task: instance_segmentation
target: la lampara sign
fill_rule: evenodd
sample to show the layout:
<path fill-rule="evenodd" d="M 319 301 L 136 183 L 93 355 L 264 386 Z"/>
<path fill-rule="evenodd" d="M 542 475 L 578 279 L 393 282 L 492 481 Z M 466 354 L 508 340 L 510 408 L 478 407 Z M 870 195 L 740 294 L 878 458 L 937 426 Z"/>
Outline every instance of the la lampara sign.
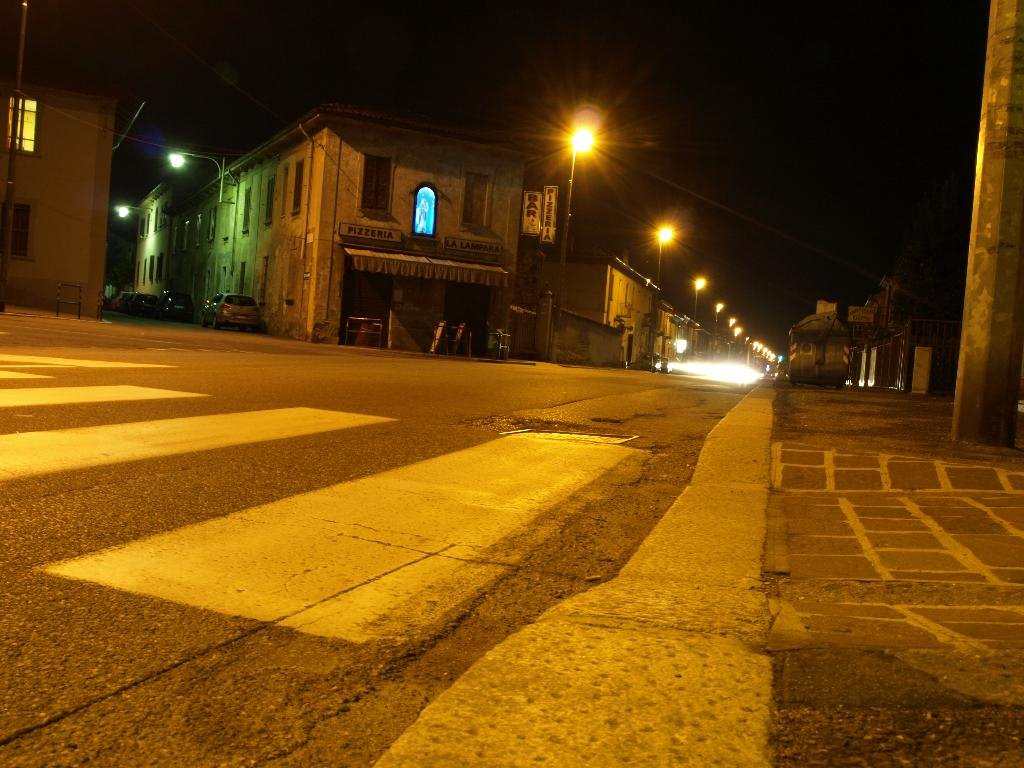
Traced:
<path fill-rule="evenodd" d="M 540 243 L 555 243 L 557 217 L 557 206 L 558 186 L 545 186 L 543 189 L 543 202 L 541 216 Z"/>

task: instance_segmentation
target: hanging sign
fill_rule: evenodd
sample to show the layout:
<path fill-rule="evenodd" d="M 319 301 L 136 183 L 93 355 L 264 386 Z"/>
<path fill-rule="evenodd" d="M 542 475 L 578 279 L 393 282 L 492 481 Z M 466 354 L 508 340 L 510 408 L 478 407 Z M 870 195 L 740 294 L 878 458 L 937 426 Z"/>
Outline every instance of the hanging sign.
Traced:
<path fill-rule="evenodd" d="M 541 231 L 541 215 L 542 193 L 538 191 L 525 191 L 523 202 L 522 234 L 532 236 L 538 236 Z"/>
<path fill-rule="evenodd" d="M 540 243 L 554 243 L 555 239 L 557 219 L 557 204 L 558 186 L 545 186 L 543 192 L 543 202 L 541 216 Z"/>

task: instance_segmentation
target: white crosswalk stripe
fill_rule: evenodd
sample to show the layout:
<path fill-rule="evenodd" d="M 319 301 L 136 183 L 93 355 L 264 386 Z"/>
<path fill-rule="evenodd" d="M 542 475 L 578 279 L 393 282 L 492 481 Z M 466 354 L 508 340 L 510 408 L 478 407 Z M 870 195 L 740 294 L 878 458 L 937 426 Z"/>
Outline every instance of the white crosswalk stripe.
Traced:
<path fill-rule="evenodd" d="M 388 418 L 309 408 L 286 408 L 267 410 L 136 422 L 90 427 L 0 435 L 0 478 L 8 479 L 112 464 L 312 434 L 390 421 Z"/>
<path fill-rule="evenodd" d="M 477 591 L 506 567 L 489 559 L 486 551 L 636 452 L 620 445 L 552 440 L 541 434 L 511 434 L 483 445 L 243 511 L 47 567 L 47 572 L 225 613 L 281 624 L 308 633 L 359 642 L 381 637 L 402 636 L 430 622 Z"/>
<path fill-rule="evenodd" d="M 108 368 L 117 369 L 140 368 L 166 368 L 171 366 L 159 364 L 120 362 L 84 359 L 0 353 L 0 367 L 6 367 L 10 364 L 24 363 L 90 368 Z"/>
<path fill-rule="evenodd" d="M 0 389 L 0 408 L 126 401 L 135 401 L 161 399 L 207 397 L 203 394 L 128 385 L 111 385 L 105 386 L 56 387 L 32 388 Z"/>

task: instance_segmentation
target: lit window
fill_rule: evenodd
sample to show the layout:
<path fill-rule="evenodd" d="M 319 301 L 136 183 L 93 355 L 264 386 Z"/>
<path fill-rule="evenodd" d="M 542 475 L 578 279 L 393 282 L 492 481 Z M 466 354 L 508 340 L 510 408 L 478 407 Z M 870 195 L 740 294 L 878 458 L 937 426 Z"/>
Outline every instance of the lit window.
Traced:
<path fill-rule="evenodd" d="M 29 99 L 21 99 L 21 107 L 18 111 L 18 149 L 25 152 L 35 152 L 36 145 L 37 101 Z M 7 126 L 7 147 L 10 147 L 13 134 L 12 127 L 12 121 L 14 110 L 14 96 L 9 98 Z"/>
<path fill-rule="evenodd" d="M 466 173 L 465 194 L 463 210 L 463 223 L 476 226 L 484 226 L 486 222 L 486 209 L 489 178 L 486 174 L 472 173 Z"/>
<path fill-rule="evenodd" d="M 416 190 L 415 199 L 413 229 L 413 234 L 433 237 L 435 233 L 436 215 L 436 193 L 430 185 L 422 185 Z"/>

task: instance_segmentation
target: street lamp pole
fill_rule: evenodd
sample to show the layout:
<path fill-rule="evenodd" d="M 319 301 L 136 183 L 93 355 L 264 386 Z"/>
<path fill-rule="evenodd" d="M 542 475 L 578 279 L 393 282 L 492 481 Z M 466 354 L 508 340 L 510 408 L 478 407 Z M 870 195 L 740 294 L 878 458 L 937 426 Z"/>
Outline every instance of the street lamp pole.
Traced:
<path fill-rule="evenodd" d="M 185 156 L 206 159 L 214 163 L 218 170 L 219 183 L 218 198 L 218 203 L 223 203 L 223 198 L 224 178 L 226 174 L 226 160 L 223 156 L 219 160 L 211 156 L 195 153 L 181 151 L 172 153 L 168 156 L 172 166 L 176 168 L 182 167 L 185 163 Z"/>
<path fill-rule="evenodd" d="M 693 310 L 694 320 L 696 323 L 698 296 L 701 289 L 706 286 L 707 282 L 703 277 L 697 277 L 694 282 L 695 289 L 694 312 Z"/>
<path fill-rule="evenodd" d="M 560 246 L 557 291 L 556 324 L 549 337 L 549 359 L 554 353 L 554 331 L 560 323 L 565 294 L 565 274 L 571 213 L 572 196 L 577 153 L 589 150 L 593 144 L 593 134 L 587 130 L 579 130 L 572 137 L 572 156 L 567 190 L 565 215 Z"/>

